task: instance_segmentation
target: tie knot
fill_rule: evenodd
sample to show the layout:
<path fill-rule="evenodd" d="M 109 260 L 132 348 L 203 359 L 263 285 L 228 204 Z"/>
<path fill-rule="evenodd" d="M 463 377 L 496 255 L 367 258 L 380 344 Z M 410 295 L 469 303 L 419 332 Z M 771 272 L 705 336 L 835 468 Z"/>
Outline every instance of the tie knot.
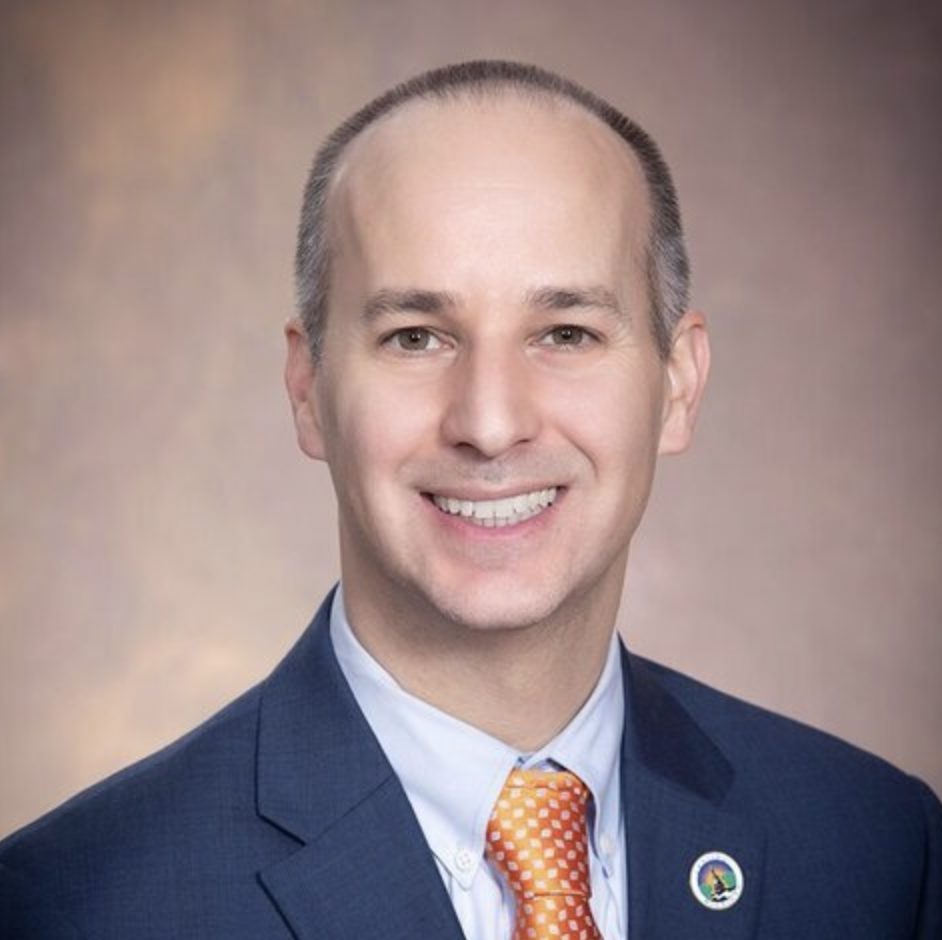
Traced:
<path fill-rule="evenodd" d="M 586 824 L 586 812 L 590 791 L 579 777 L 568 771 L 515 770 L 510 773 L 496 803 L 487 828 L 486 854 L 507 880 L 518 901 L 553 895 L 588 898 L 590 894 Z"/>

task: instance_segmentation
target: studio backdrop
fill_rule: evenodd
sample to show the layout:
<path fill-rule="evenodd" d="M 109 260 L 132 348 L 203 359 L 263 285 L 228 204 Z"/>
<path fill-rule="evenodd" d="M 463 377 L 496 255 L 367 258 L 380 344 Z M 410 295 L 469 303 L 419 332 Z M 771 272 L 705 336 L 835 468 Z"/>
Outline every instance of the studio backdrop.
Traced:
<path fill-rule="evenodd" d="M 327 473 L 298 452 L 281 381 L 284 321 L 292 314 L 292 253 L 301 190 L 316 145 L 339 120 L 389 85 L 429 67 L 474 57 L 516 58 L 555 69 L 603 94 L 654 134 L 676 174 L 693 261 L 695 304 L 708 315 L 715 367 L 692 452 L 663 462 L 648 515 L 634 544 L 619 627 L 634 648 L 747 698 L 848 738 L 942 787 L 942 420 L 942 201 L 941 197 L 942 15 L 938 4 L 793 0 L 686 2 L 361 0 L 144 2 L 140 0 L 4 3 L 0 26 L 0 833 L 20 825 L 78 789 L 173 739 L 268 672 L 297 636 L 338 573 L 333 500 Z"/>

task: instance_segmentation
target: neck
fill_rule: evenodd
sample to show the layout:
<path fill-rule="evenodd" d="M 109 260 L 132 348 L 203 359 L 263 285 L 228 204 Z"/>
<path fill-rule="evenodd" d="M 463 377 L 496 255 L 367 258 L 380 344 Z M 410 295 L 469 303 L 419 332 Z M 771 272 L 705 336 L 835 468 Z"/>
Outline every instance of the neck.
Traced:
<path fill-rule="evenodd" d="M 425 610 L 418 616 L 413 604 L 403 604 L 399 598 L 344 584 L 344 601 L 351 628 L 361 644 L 408 692 L 525 753 L 538 750 L 566 726 L 592 693 L 604 666 L 617 612 L 621 583 L 615 591 L 596 589 L 570 601 L 546 621 L 514 628 L 491 629 L 471 628 L 446 619 L 439 612 Z"/>

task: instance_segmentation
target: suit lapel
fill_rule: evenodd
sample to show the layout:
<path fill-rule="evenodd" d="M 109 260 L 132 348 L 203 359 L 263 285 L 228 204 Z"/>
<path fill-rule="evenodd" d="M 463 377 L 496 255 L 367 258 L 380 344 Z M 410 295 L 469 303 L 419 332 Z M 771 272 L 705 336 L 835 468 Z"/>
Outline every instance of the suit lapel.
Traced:
<path fill-rule="evenodd" d="M 733 767 L 683 707 L 662 686 L 651 664 L 622 652 L 627 696 L 622 761 L 622 791 L 628 852 L 629 937 L 656 940 L 696 937 L 700 940 L 745 940 L 756 935 L 764 851 L 764 836 L 736 811 Z M 689 883 L 691 867 L 706 852 L 722 852 L 736 860 L 743 872 L 743 891 L 737 903 L 726 909 L 709 909 L 695 899 Z"/>
<path fill-rule="evenodd" d="M 331 594 L 325 601 L 311 626 L 267 682 L 262 694 L 257 757 L 258 814 L 299 841 L 299 850 L 259 873 L 265 890 L 299 940 L 402 939 L 424 936 L 460 940 L 463 936 L 440 875 L 404 791 L 356 703 L 334 656 L 328 629 Z"/>

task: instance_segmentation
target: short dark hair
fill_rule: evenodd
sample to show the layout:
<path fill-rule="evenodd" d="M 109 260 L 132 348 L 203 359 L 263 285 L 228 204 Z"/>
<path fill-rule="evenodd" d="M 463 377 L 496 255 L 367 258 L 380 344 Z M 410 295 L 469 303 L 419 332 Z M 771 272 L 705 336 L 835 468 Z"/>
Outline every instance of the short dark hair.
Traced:
<path fill-rule="evenodd" d="M 646 254 L 646 268 L 651 306 L 651 322 L 658 348 L 664 358 L 669 353 L 673 328 L 686 309 L 689 291 L 689 263 L 684 241 L 678 199 L 669 169 L 653 139 L 642 128 L 600 97 L 573 82 L 547 70 L 531 65 L 507 61 L 481 60 L 452 65 L 428 71 L 398 85 L 371 101 L 336 128 L 318 151 L 304 191 L 295 264 L 298 308 L 315 361 L 320 357 L 328 299 L 330 267 L 327 232 L 327 203 L 332 180 L 341 158 L 352 141 L 369 126 L 412 100 L 430 99 L 443 101 L 508 92 L 572 102 L 599 118 L 630 146 L 642 168 L 650 194 L 652 210 L 651 232 Z"/>

